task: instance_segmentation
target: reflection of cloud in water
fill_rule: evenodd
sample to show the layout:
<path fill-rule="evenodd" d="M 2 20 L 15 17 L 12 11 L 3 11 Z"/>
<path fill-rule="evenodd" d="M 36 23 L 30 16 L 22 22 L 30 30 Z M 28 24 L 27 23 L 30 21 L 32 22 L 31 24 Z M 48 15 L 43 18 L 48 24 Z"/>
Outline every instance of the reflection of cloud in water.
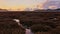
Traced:
<path fill-rule="evenodd" d="M 21 26 L 23 29 L 24 27 L 26 31 L 25 30 L 25 34 L 33 34 L 30 29 L 25 28 L 23 25 L 21 23 L 20 25 L 20 20 L 16 19 L 12 19 L 17 22 L 19 26 Z"/>
<path fill-rule="evenodd" d="M 19 19 L 13 19 L 14 22 L 15 20 L 17 24 L 23 28 L 26 28 L 21 24 Z"/>
<path fill-rule="evenodd" d="M 26 33 L 24 34 L 33 34 L 30 29 L 26 29 Z"/>
<path fill-rule="evenodd" d="M 17 19 L 12 19 L 18 23 L 18 25 L 20 25 L 20 21 Z"/>

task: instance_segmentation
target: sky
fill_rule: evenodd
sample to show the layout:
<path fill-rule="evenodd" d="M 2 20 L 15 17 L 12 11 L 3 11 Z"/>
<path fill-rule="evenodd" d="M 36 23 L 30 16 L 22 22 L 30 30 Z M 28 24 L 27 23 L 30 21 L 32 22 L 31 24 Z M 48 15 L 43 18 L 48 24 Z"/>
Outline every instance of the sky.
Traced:
<path fill-rule="evenodd" d="M 35 8 L 38 4 L 42 9 L 42 5 L 48 1 L 46 0 L 0 0 L 0 8 L 5 9 L 10 9 L 14 10 L 21 9 L 22 10 L 26 8 Z"/>
<path fill-rule="evenodd" d="M 32 6 L 32 8 L 39 4 L 41 4 L 45 2 L 47 0 L 0 0 L 0 8 L 7 9 L 20 9 L 27 8 L 31 8 Z"/>

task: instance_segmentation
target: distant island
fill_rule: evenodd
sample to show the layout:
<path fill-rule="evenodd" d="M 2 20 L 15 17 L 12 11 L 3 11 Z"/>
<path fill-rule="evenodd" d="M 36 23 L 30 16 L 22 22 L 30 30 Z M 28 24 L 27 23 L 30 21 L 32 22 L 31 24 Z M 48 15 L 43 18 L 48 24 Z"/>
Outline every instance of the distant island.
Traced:
<path fill-rule="evenodd" d="M 41 9 L 43 10 L 39 9 L 36 9 L 31 12 L 60 12 L 60 8 L 57 9 Z M 13 10 L 10 12 L 26 12 L 30 12 L 32 10 L 28 10 L 24 11 L 25 10 L 21 11 L 20 10 L 14 11 Z M 0 9 L 0 12 L 9 12 L 11 11 L 10 10 L 4 9 Z"/>

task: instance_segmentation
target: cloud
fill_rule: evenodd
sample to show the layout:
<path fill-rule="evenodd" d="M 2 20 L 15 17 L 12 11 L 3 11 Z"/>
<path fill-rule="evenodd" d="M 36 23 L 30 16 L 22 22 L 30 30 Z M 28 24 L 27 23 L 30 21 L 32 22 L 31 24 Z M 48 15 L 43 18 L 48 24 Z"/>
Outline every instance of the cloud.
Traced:
<path fill-rule="evenodd" d="M 0 8 L 8 8 L 6 9 L 11 8 L 13 8 L 11 9 L 18 8 L 16 9 L 21 8 L 21 10 L 24 6 L 24 8 L 33 6 L 38 4 L 42 4 L 47 0 L 0 0 Z"/>

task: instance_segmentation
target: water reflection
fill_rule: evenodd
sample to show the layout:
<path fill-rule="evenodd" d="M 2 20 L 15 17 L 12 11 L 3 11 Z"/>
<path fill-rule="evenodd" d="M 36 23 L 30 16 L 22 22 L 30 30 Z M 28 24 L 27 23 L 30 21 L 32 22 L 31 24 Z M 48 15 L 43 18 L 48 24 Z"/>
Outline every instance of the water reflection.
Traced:
<path fill-rule="evenodd" d="M 33 34 L 30 28 L 27 28 L 27 26 L 24 26 L 21 24 L 19 19 L 13 19 L 14 22 L 15 20 L 18 24 L 20 26 L 26 30 L 25 33 L 26 34 Z"/>
<path fill-rule="evenodd" d="M 31 31 L 31 29 L 26 29 L 26 33 L 24 34 L 33 34 Z"/>

